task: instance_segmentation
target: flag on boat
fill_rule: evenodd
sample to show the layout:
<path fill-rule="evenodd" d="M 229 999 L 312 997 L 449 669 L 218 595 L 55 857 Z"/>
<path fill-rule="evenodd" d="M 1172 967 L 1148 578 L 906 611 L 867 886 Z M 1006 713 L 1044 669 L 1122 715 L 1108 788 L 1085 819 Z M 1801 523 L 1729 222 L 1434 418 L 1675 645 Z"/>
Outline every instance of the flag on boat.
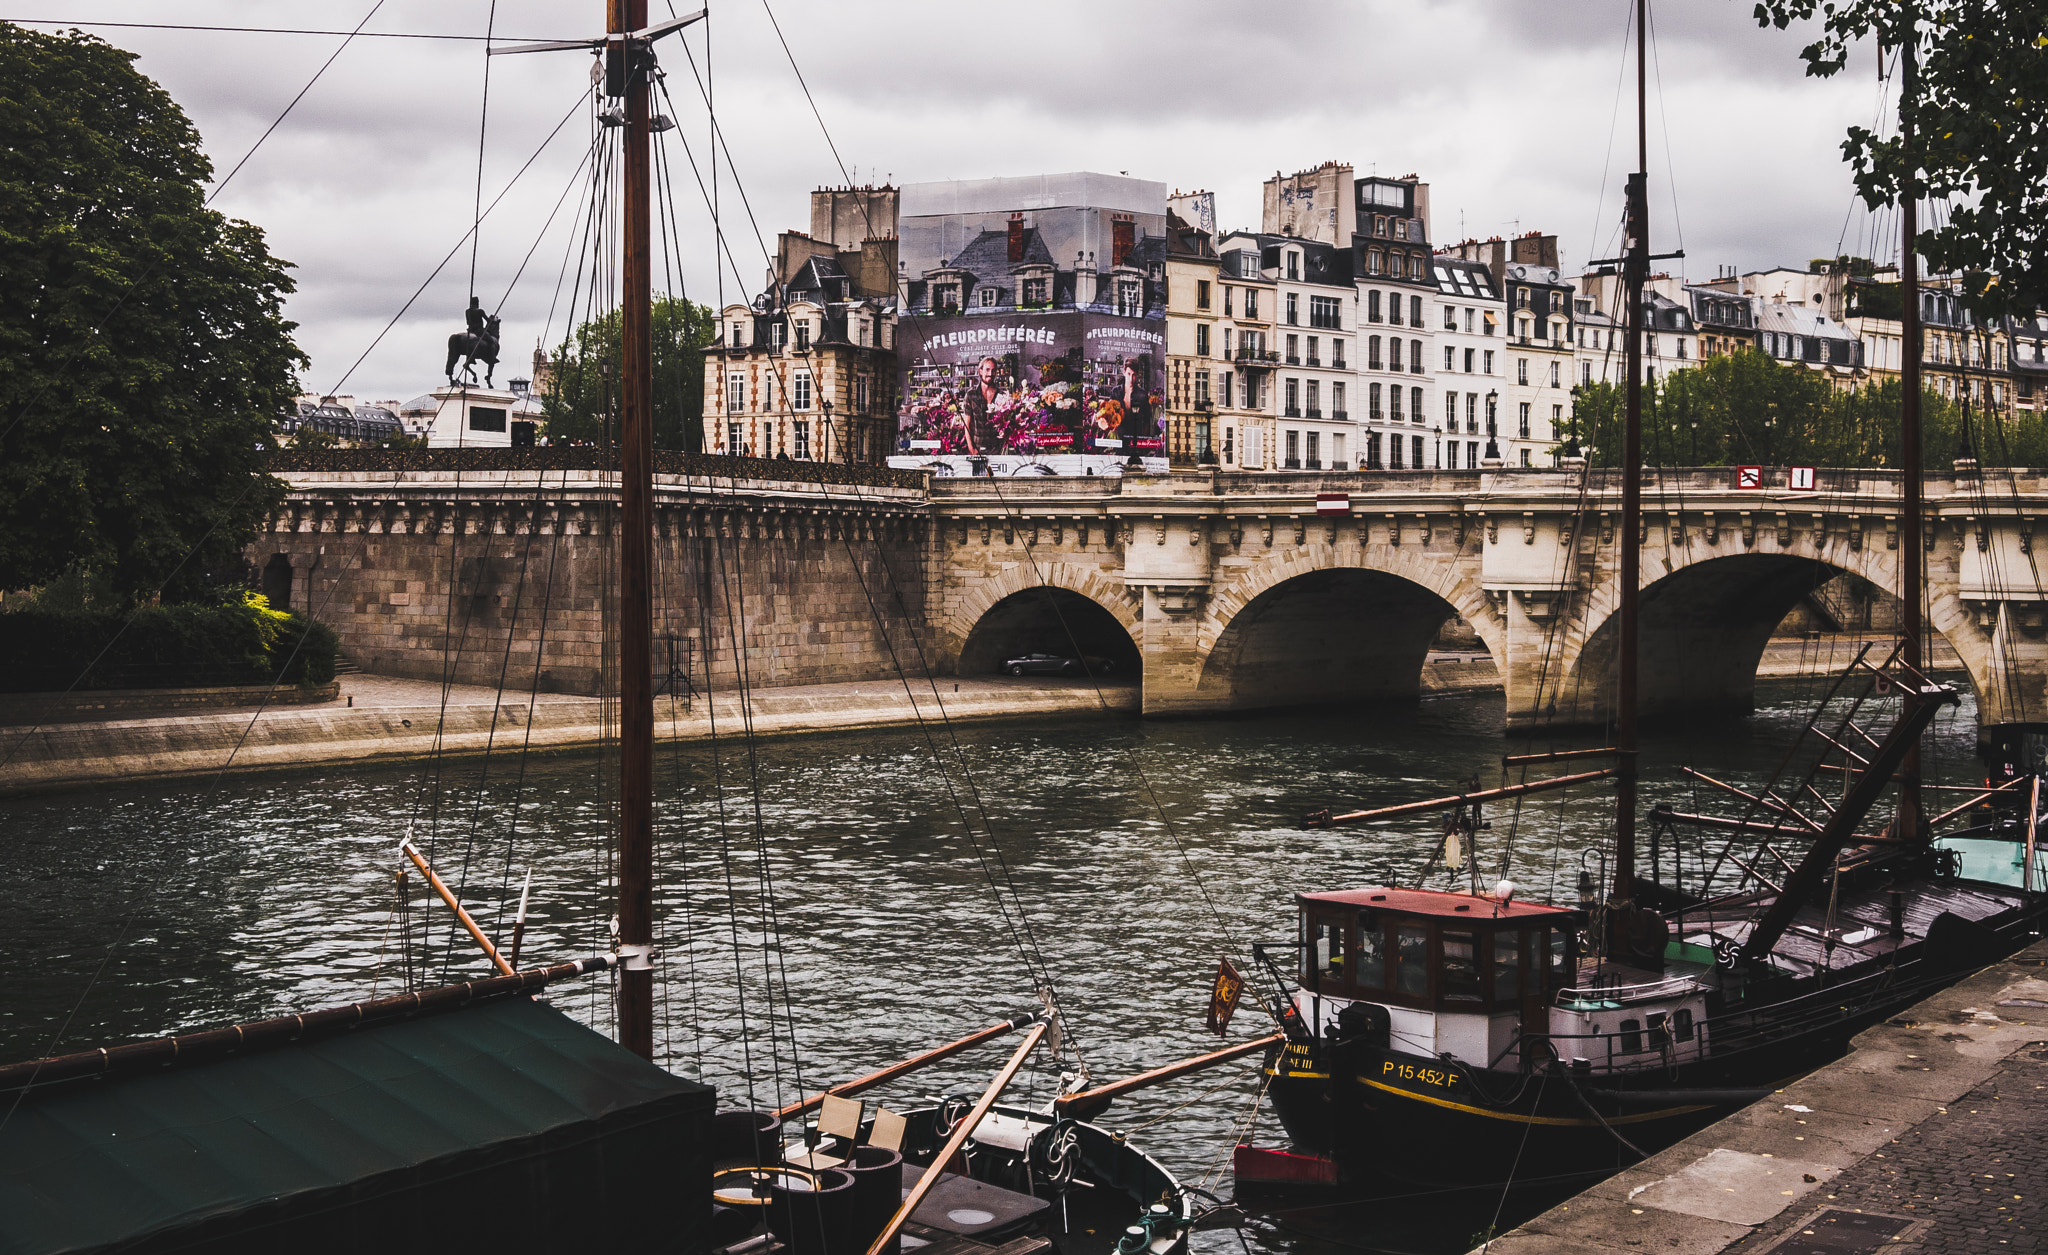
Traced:
<path fill-rule="evenodd" d="M 1350 511 L 1349 495 L 1345 493 L 1318 493 L 1316 500 L 1316 510 L 1319 515 L 1348 515 Z"/>

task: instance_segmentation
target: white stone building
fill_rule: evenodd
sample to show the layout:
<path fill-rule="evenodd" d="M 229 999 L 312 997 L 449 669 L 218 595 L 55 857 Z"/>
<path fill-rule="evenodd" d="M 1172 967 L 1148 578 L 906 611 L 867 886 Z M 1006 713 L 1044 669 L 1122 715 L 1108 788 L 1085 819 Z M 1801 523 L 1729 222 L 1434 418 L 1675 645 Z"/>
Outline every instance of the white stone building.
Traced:
<path fill-rule="evenodd" d="M 1489 417 L 1497 430 L 1500 372 L 1504 344 L 1505 306 L 1487 265 L 1441 253 L 1432 260 L 1438 289 L 1433 318 L 1437 358 L 1435 380 L 1441 399 L 1431 424 L 1433 437 L 1441 442 L 1435 463 L 1445 469 L 1479 469 L 1488 443 Z"/>
<path fill-rule="evenodd" d="M 1222 359 L 1215 388 L 1218 463 L 1225 469 L 1263 470 L 1274 464 L 1276 441 L 1272 410 L 1273 380 L 1280 355 L 1272 348 L 1278 283 L 1265 273 L 1257 235 L 1245 231 L 1227 234 L 1219 244 L 1218 294 L 1220 309 L 1214 330 Z"/>

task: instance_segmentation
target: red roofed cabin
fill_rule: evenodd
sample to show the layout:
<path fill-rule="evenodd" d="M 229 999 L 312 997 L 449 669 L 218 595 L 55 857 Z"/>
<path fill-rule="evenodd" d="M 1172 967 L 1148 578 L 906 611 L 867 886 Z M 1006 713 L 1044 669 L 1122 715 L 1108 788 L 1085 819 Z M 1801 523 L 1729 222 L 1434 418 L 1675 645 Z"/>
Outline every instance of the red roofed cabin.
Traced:
<path fill-rule="evenodd" d="M 1301 923 L 1300 1012 L 1320 1036 L 1332 1032 L 1338 1013 L 1358 1001 L 1386 1007 L 1392 1048 L 1428 1055 L 1448 1053 L 1476 1066 L 1487 1066 L 1521 1034 L 1546 1035 L 1556 991 L 1571 986 L 1575 969 L 1575 912 L 1560 908 L 1435 890 L 1369 888 L 1297 895 Z"/>

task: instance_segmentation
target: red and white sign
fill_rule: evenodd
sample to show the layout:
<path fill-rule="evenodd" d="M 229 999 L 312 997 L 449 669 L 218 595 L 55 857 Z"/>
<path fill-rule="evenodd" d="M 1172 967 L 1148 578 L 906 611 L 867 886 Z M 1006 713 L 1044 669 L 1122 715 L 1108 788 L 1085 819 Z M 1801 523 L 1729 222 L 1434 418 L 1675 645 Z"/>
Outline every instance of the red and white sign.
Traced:
<path fill-rule="evenodd" d="M 1762 488 L 1763 474 L 1761 466 L 1753 465 L 1743 465 L 1735 467 L 1735 487 L 1739 490 L 1757 490 Z"/>
<path fill-rule="evenodd" d="M 1817 477 L 1816 468 L 1809 466 L 1793 466 L 1789 468 L 1788 481 L 1789 488 L 1799 491 L 1815 491 L 1817 487 Z"/>
<path fill-rule="evenodd" d="M 1319 515 L 1348 515 L 1350 511 L 1349 495 L 1345 493 L 1318 493 L 1316 501 L 1316 510 Z"/>

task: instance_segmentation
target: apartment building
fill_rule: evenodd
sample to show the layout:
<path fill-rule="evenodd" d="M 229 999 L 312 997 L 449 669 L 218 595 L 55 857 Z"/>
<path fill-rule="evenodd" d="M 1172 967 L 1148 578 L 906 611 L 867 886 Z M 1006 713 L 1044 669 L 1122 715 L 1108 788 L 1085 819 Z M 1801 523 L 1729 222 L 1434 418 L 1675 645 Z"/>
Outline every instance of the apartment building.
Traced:
<path fill-rule="evenodd" d="M 1357 228 L 1351 247 L 1356 278 L 1359 319 L 1358 389 L 1363 403 L 1362 464 L 1390 469 L 1421 469 L 1441 464 L 1441 437 L 1430 430 L 1437 403 L 1434 373 L 1438 331 L 1430 315 L 1439 298 L 1439 283 L 1429 240 L 1429 187 L 1413 174 L 1397 178 L 1374 177 L 1355 180 L 1352 197 Z"/>
<path fill-rule="evenodd" d="M 1360 329 L 1350 249 L 1293 236 L 1260 234 L 1256 236 L 1262 273 L 1273 278 L 1276 302 L 1271 346 L 1279 354 L 1273 373 L 1274 456 L 1280 469 L 1347 469 L 1355 456 L 1357 430 L 1350 407 L 1358 375 L 1353 366 L 1355 339 Z"/>
<path fill-rule="evenodd" d="M 1505 305 L 1489 267 L 1481 262 L 1441 253 L 1432 259 L 1438 291 L 1433 321 L 1437 354 L 1435 382 L 1441 397 L 1439 413 L 1432 419 L 1433 463 L 1445 469 L 1480 469 L 1489 443 L 1499 447 L 1488 434 L 1498 430 L 1500 363 L 1503 357 Z"/>
<path fill-rule="evenodd" d="M 1220 338 L 1223 363 L 1214 394 L 1217 404 L 1215 424 L 1220 431 L 1219 464 L 1228 469 L 1263 470 L 1275 465 L 1274 378 L 1280 359 L 1273 347 L 1278 282 L 1265 272 L 1259 238 L 1255 233 L 1235 232 L 1218 241 L 1219 271 L 1217 282 L 1222 304 L 1216 333 Z"/>
<path fill-rule="evenodd" d="M 1168 211 L 1166 253 L 1166 365 L 1164 435 L 1168 456 L 1175 466 L 1216 462 L 1215 420 L 1219 387 L 1228 388 L 1231 370 L 1223 354 L 1219 255 L 1211 235 Z"/>

